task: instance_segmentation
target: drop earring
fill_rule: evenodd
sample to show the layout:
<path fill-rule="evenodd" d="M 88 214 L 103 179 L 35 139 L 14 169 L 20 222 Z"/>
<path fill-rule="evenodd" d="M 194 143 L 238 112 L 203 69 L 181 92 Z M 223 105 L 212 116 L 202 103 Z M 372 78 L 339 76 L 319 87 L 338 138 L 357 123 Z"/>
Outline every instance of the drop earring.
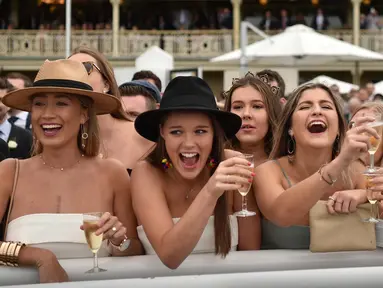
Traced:
<path fill-rule="evenodd" d="M 212 169 L 216 167 L 217 166 L 217 162 L 213 157 L 209 157 L 208 160 L 208 167 Z"/>
<path fill-rule="evenodd" d="M 81 145 L 84 150 L 86 147 L 87 140 L 89 136 L 87 132 L 84 129 L 84 127 L 82 123 L 80 127 L 81 131 L 81 139 L 82 137 L 81 142 L 82 142 Z"/>
<path fill-rule="evenodd" d="M 164 170 L 168 170 L 168 169 L 173 167 L 172 163 L 166 158 L 163 158 L 161 162 L 164 169 Z"/>

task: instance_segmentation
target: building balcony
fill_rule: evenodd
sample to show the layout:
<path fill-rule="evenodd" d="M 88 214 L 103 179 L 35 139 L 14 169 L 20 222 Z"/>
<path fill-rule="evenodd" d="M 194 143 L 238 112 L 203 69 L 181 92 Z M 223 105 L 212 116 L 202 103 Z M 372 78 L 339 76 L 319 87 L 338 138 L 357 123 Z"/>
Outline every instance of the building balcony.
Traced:
<path fill-rule="evenodd" d="M 211 30 L 165 31 L 127 31 L 120 31 L 118 42 L 119 43 L 117 60 L 133 60 L 151 46 L 155 45 L 160 47 L 174 56 L 176 60 L 192 61 L 206 61 L 211 58 L 229 52 L 233 50 L 232 30 Z M 0 58 L 4 59 L 15 58 L 31 59 L 42 58 L 65 58 L 65 31 L 11 30 L 0 30 Z M 111 31 L 73 31 L 71 47 L 74 48 L 83 45 L 95 48 L 105 54 L 107 57 L 112 58 L 113 50 L 113 39 Z M 383 31 L 362 31 L 360 42 L 362 47 L 378 52 L 383 53 Z M 351 43 L 353 39 L 352 30 L 333 30 L 325 32 L 326 34 Z M 261 37 L 250 34 L 248 44 L 261 40 Z"/>

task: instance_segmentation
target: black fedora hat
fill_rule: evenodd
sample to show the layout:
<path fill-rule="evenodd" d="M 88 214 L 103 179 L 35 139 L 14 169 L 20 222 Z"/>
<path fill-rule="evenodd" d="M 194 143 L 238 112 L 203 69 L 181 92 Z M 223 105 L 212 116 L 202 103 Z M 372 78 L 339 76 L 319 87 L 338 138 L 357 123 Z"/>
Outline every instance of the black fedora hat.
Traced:
<path fill-rule="evenodd" d="M 145 112 L 139 115 L 135 121 L 135 129 L 141 136 L 151 141 L 156 142 L 160 135 L 160 123 L 163 116 L 169 112 L 178 111 L 189 111 L 204 112 L 214 116 L 221 126 L 227 138 L 231 138 L 237 133 L 241 126 L 242 122 L 241 118 L 235 114 L 229 112 L 221 111 L 218 109 L 214 95 L 212 91 L 206 82 L 200 78 L 192 76 L 180 76 L 173 79 L 168 85 L 163 95 L 159 109 Z"/>

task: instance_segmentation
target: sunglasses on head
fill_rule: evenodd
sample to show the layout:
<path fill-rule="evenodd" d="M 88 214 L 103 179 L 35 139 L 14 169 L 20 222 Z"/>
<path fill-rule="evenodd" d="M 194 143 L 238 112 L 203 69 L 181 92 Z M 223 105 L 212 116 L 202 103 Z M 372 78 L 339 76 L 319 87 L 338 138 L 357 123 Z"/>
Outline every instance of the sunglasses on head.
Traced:
<path fill-rule="evenodd" d="M 100 74 L 104 76 L 104 75 L 101 71 L 101 70 L 94 62 L 89 61 L 85 62 L 82 62 L 82 63 L 84 66 L 89 76 L 93 71 L 93 68 L 95 68 Z"/>

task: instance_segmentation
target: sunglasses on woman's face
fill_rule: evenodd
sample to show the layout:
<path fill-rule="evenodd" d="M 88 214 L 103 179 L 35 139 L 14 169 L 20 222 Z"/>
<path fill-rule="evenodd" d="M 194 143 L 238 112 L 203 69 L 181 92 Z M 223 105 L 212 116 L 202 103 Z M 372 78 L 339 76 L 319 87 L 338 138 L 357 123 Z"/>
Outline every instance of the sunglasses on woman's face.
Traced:
<path fill-rule="evenodd" d="M 101 73 L 101 69 L 93 62 L 90 61 L 86 62 L 82 62 L 82 63 L 84 66 L 89 76 L 93 71 L 93 67 L 94 68 L 103 76 L 104 76 L 102 72 Z"/>

